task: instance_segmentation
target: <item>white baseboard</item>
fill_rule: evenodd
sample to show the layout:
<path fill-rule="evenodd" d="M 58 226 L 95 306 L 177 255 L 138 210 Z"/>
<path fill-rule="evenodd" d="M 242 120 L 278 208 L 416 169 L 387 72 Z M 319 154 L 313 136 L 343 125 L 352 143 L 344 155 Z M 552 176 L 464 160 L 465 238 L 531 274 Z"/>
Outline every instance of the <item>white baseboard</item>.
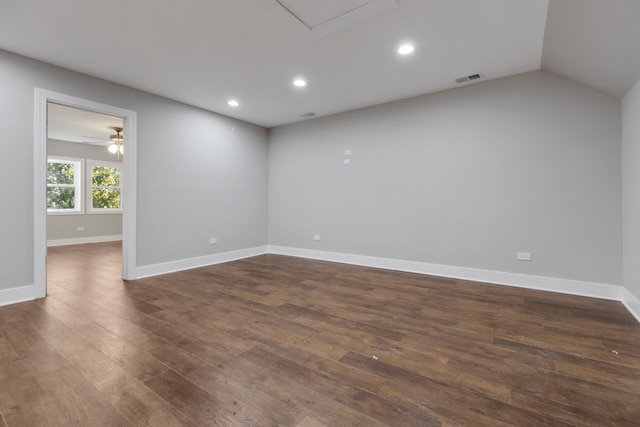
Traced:
<path fill-rule="evenodd" d="M 614 285 L 530 275 L 452 266 L 366 256 L 278 246 L 268 246 L 269 253 L 350 264 L 415 273 L 460 279 L 539 290 L 618 301 L 622 299 L 622 287 Z"/>
<path fill-rule="evenodd" d="M 115 241 L 122 241 L 122 235 L 108 235 L 106 236 L 95 236 L 74 238 L 64 239 L 57 239 L 47 240 L 47 247 L 71 245 L 81 244 L 96 243 Z"/>
<path fill-rule="evenodd" d="M 33 285 L 31 285 L 1 290 L 0 291 L 0 306 L 8 305 L 22 302 L 34 300 L 35 298 L 35 289 Z"/>
<path fill-rule="evenodd" d="M 630 313 L 635 317 L 638 322 L 640 322 L 640 300 L 637 298 L 626 289 L 623 289 L 622 302 Z"/>
<path fill-rule="evenodd" d="M 257 247 L 140 267 L 136 267 L 136 278 L 142 278 L 212 265 L 260 255 L 268 253 L 386 269 L 504 285 L 612 300 L 621 301 L 632 315 L 640 322 L 640 300 L 620 286 L 598 283 L 512 273 L 409 261 L 349 254 L 270 245 Z M 0 290 L 0 306 L 33 300 L 35 299 L 34 285 L 8 289 Z M 68 239 L 75 242 L 67 244 L 89 243 L 86 241 L 78 242 L 79 239 Z M 120 240 L 112 236 L 105 236 L 113 239 L 103 241 Z"/>
<path fill-rule="evenodd" d="M 187 259 L 145 266 L 137 267 L 136 272 L 136 277 L 141 278 L 153 276 L 207 266 L 260 255 L 267 253 L 267 247 L 265 246 L 251 248 L 210 255 Z"/>

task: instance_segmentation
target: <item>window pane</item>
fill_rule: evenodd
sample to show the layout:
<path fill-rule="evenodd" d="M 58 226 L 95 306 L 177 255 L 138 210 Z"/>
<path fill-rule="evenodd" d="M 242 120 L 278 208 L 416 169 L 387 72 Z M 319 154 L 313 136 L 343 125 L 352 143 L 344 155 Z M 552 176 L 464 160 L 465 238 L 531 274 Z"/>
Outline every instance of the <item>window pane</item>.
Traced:
<path fill-rule="evenodd" d="M 75 188 L 65 187 L 47 187 L 47 207 L 55 209 L 75 209 Z"/>
<path fill-rule="evenodd" d="M 120 202 L 120 189 L 93 189 L 92 194 L 92 198 L 93 200 L 92 205 L 94 209 L 118 209 L 121 207 Z"/>
<path fill-rule="evenodd" d="M 117 167 L 93 166 L 92 172 L 93 186 L 104 187 L 120 187 L 120 169 Z"/>
<path fill-rule="evenodd" d="M 47 184 L 67 184 L 74 185 L 74 177 L 75 169 L 74 164 L 70 163 L 66 163 L 48 162 L 47 167 Z"/>

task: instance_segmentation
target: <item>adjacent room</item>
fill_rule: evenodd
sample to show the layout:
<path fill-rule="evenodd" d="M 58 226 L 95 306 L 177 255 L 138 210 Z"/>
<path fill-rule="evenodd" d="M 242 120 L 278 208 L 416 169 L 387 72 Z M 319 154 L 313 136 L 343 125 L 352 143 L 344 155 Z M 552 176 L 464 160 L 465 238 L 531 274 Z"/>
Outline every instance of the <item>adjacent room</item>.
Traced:
<path fill-rule="evenodd" d="M 640 3 L 634 0 L 328 0 L 246 0 L 160 4 L 146 0 L 135 2 L 8 0 L 0 8 L 0 117 L 5 141 L 0 193 L 5 201 L 0 230 L 0 426 L 88 425 L 149 426 L 442 426 L 638 425 L 640 414 L 640 122 Z"/>

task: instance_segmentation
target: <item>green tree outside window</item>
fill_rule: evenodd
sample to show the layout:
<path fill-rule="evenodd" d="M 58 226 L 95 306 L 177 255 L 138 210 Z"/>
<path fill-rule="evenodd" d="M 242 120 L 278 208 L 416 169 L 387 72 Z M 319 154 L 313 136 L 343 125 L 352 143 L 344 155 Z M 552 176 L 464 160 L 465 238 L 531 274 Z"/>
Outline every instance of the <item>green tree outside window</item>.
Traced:
<path fill-rule="evenodd" d="M 91 170 L 92 182 L 92 209 L 121 209 L 120 171 L 120 167 L 115 167 L 93 165 Z"/>
<path fill-rule="evenodd" d="M 72 210 L 76 211 L 80 209 L 79 202 L 79 184 L 80 164 L 78 161 L 55 159 L 49 159 L 47 166 L 47 206 L 49 210 Z"/>

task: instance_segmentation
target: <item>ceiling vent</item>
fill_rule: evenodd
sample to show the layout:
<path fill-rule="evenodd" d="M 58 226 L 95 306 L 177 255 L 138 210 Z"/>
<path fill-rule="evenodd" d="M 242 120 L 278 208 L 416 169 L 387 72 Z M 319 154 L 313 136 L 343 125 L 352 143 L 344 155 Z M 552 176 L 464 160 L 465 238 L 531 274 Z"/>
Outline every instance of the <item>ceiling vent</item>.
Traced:
<path fill-rule="evenodd" d="M 316 114 L 312 112 L 308 112 L 308 113 L 301 114 L 300 117 L 305 118 L 309 118 L 315 116 Z"/>
<path fill-rule="evenodd" d="M 469 76 L 462 77 L 455 79 L 455 82 L 458 83 L 463 83 L 471 81 L 479 80 L 484 76 L 480 73 L 476 73 L 478 74 L 469 75 Z"/>

